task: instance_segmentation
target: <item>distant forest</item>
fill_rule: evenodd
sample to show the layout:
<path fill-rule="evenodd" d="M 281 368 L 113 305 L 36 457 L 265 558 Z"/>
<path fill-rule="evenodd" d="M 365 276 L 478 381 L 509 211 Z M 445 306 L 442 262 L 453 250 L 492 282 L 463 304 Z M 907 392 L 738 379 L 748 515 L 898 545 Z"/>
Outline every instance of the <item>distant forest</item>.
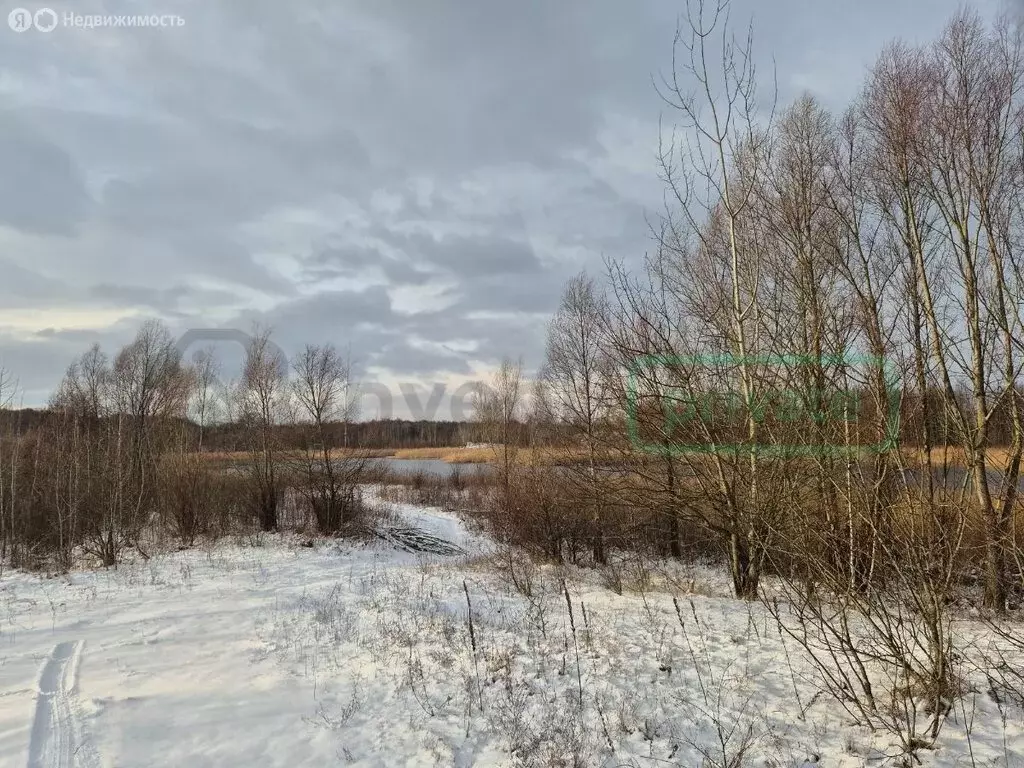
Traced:
<path fill-rule="evenodd" d="M 332 444 L 338 447 L 358 447 L 370 449 L 456 447 L 472 442 L 483 442 L 480 425 L 468 422 L 388 419 L 325 425 L 327 434 Z M 0 410 L 0 434 L 31 431 L 47 425 L 48 421 L 57 419 L 58 415 L 49 409 L 16 409 L 12 410 Z M 227 423 L 206 426 L 203 441 L 204 450 L 213 451 L 241 450 L 245 448 L 243 429 L 238 424 Z M 283 448 L 302 448 L 301 429 L 293 425 L 277 425 L 275 428 Z M 198 435 L 200 426 L 190 421 L 182 420 L 182 426 Z"/>

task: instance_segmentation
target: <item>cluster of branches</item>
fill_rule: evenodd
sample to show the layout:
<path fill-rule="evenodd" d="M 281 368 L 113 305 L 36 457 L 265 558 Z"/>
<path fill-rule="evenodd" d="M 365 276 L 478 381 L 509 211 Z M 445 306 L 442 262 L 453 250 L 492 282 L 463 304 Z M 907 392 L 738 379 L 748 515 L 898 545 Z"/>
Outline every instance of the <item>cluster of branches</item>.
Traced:
<path fill-rule="evenodd" d="M 356 524 L 363 511 L 357 488 L 369 465 L 366 454 L 337 447 L 336 434 L 354 419 L 357 395 L 350 364 L 333 346 L 307 346 L 289 366 L 265 330 L 257 330 L 247 350 L 240 378 L 229 386 L 220 385 L 219 364 L 211 349 L 202 350 L 185 362 L 167 328 L 156 321 L 143 325 L 134 340 L 110 358 L 95 345 L 70 365 L 43 418 L 6 421 L 0 444 L 0 561 L 20 565 L 69 567 L 77 555 L 90 555 L 104 565 L 115 565 L 127 550 L 143 552 L 156 535 L 171 534 L 190 546 L 199 535 L 278 528 L 282 509 L 299 509 L 299 523 L 310 523 L 321 533 L 334 535 Z M 227 468 L 202 452 L 210 430 L 226 419 L 231 422 L 244 458 Z M 17 394 L 13 376 L 0 375 L 0 409 L 10 412 Z M 288 425 L 289 451 L 282 448 L 282 425 Z"/>
<path fill-rule="evenodd" d="M 1006 611 L 1024 591 L 1017 527 L 1024 432 L 1024 322 L 1024 40 L 1020 26 L 1005 18 L 990 27 L 969 10 L 956 15 L 932 45 L 890 44 L 871 68 L 859 96 L 837 115 L 807 94 L 781 110 L 758 100 L 750 35 L 737 38 L 729 29 L 727 5 L 694 1 L 675 41 L 674 67 L 658 89 L 679 123 L 660 149 L 660 167 L 670 202 L 655 229 L 658 247 L 639 270 L 611 261 L 601 281 L 582 275 L 569 283 L 549 332 L 547 359 L 533 399 L 533 422 L 549 426 L 564 455 L 557 469 L 502 464 L 505 487 L 497 507 L 506 536 L 556 558 L 570 550 L 604 564 L 610 549 L 635 550 L 657 539 L 678 557 L 696 542 L 716 541 L 726 558 L 737 597 L 764 598 L 762 575 L 777 576 L 771 606 L 786 633 L 808 651 L 830 689 L 859 720 L 898 732 L 908 752 L 935 740 L 955 693 L 951 604 L 975 600 L 990 616 Z M 507 367 L 494 384 L 491 423 L 506 423 L 517 370 Z"/>
<path fill-rule="evenodd" d="M 677 72 L 663 83 L 663 96 L 681 117 L 681 126 L 661 150 L 661 167 L 672 201 L 657 230 L 659 247 L 639 272 L 610 262 L 603 285 L 583 275 L 570 282 L 549 332 L 548 353 L 537 400 L 583 454 L 588 487 L 597 483 L 600 465 L 616 464 L 645 479 L 643 493 L 676 520 L 697 519 L 727 539 L 739 596 L 753 596 L 772 543 L 794 518 L 793 493 L 812 503 L 831 539 L 847 541 L 847 576 L 852 583 L 870 577 L 884 517 L 898 504 L 959 509 L 979 524 L 985 607 L 1004 608 L 1014 582 L 1013 525 L 1024 440 L 1022 385 L 1024 274 L 1024 46 L 1019 28 L 1004 23 L 990 29 L 968 11 L 954 18 L 938 42 L 918 49 L 895 43 L 881 55 L 856 102 L 836 117 L 808 94 L 776 115 L 758 108 L 750 43 L 723 33 L 725 6 L 709 10 L 700 4 L 676 39 Z M 698 84 L 698 97 L 683 90 L 682 72 Z"/>

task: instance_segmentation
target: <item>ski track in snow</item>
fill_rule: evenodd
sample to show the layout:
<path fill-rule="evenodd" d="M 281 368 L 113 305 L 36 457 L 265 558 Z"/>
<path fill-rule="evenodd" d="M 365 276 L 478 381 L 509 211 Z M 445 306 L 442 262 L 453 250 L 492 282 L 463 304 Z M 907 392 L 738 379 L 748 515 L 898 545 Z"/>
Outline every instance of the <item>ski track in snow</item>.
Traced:
<path fill-rule="evenodd" d="M 28 764 L 29 768 L 71 768 L 76 765 L 76 742 L 80 733 L 75 721 L 78 670 L 83 642 L 79 641 L 58 643 L 43 666 L 39 680 L 39 691 L 31 733 Z"/>

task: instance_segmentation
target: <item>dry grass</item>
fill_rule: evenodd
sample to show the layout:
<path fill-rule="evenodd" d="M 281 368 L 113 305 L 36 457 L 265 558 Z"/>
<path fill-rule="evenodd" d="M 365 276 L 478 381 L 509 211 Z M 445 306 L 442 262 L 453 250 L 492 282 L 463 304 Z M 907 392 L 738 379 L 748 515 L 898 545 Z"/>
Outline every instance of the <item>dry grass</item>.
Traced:
<path fill-rule="evenodd" d="M 336 457 L 344 457 L 384 458 L 394 456 L 395 449 L 351 449 L 335 448 L 331 450 Z M 250 454 L 246 451 L 206 451 L 200 454 L 204 460 L 214 463 L 234 463 L 248 460 Z M 305 452 L 298 450 L 281 451 L 276 455 L 283 460 L 297 460 L 305 457 Z"/>
<path fill-rule="evenodd" d="M 495 461 L 500 454 L 500 448 L 461 448 L 448 455 L 444 460 L 450 463 L 460 463 L 464 464 L 473 463 L 485 463 Z"/>
<path fill-rule="evenodd" d="M 394 452 L 394 458 L 399 459 L 440 460 L 454 464 L 472 464 L 493 462 L 497 460 L 501 452 L 501 447 L 441 447 L 435 448 L 400 449 Z M 519 463 L 530 463 L 534 453 L 531 449 L 520 449 L 515 452 Z"/>
<path fill-rule="evenodd" d="M 409 459 L 440 460 L 454 464 L 467 464 L 497 462 L 501 456 L 501 446 L 493 447 L 459 447 L 437 448 L 403 449 L 395 451 L 394 459 Z M 515 462 L 524 465 L 549 465 L 571 463 L 585 460 L 585 453 L 579 449 L 543 447 L 544 448 L 520 448 L 515 451 Z M 608 458 L 614 458 L 610 452 Z"/>
<path fill-rule="evenodd" d="M 941 465 L 946 464 L 957 467 L 966 467 L 967 463 L 964 454 L 963 448 L 958 446 L 942 446 L 931 449 L 931 460 L 934 465 Z M 1005 469 L 1010 458 L 1010 449 L 1006 447 L 989 447 L 986 452 L 988 465 L 993 469 Z M 901 451 L 908 463 L 921 465 L 925 463 L 925 453 L 923 449 L 915 448 L 905 448 Z"/>
<path fill-rule="evenodd" d="M 400 449 L 394 452 L 394 458 L 398 459 L 441 460 L 453 464 L 484 463 L 494 461 L 496 457 L 496 449 L 487 447 L 439 447 L 431 448 Z"/>
<path fill-rule="evenodd" d="M 447 461 L 448 457 L 466 449 L 458 447 L 432 447 L 430 448 L 421 448 L 399 449 L 393 452 L 393 457 L 397 459 L 443 460 Z"/>

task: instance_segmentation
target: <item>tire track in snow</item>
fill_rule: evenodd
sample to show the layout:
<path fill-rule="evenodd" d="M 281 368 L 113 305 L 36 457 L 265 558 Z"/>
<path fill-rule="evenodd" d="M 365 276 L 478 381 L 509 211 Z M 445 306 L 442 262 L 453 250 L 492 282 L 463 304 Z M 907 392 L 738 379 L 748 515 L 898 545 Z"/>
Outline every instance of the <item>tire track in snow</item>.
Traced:
<path fill-rule="evenodd" d="M 28 768 L 72 768 L 77 765 L 85 768 L 95 764 L 94 753 L 85 746 L 81 726 L 76 721 L 79 708 L 77 700 L 77 680 L 83 641 L 60 643 L 54 648 L 41 671 L 39 679 L 39 693 L 30 738 Z"/>

